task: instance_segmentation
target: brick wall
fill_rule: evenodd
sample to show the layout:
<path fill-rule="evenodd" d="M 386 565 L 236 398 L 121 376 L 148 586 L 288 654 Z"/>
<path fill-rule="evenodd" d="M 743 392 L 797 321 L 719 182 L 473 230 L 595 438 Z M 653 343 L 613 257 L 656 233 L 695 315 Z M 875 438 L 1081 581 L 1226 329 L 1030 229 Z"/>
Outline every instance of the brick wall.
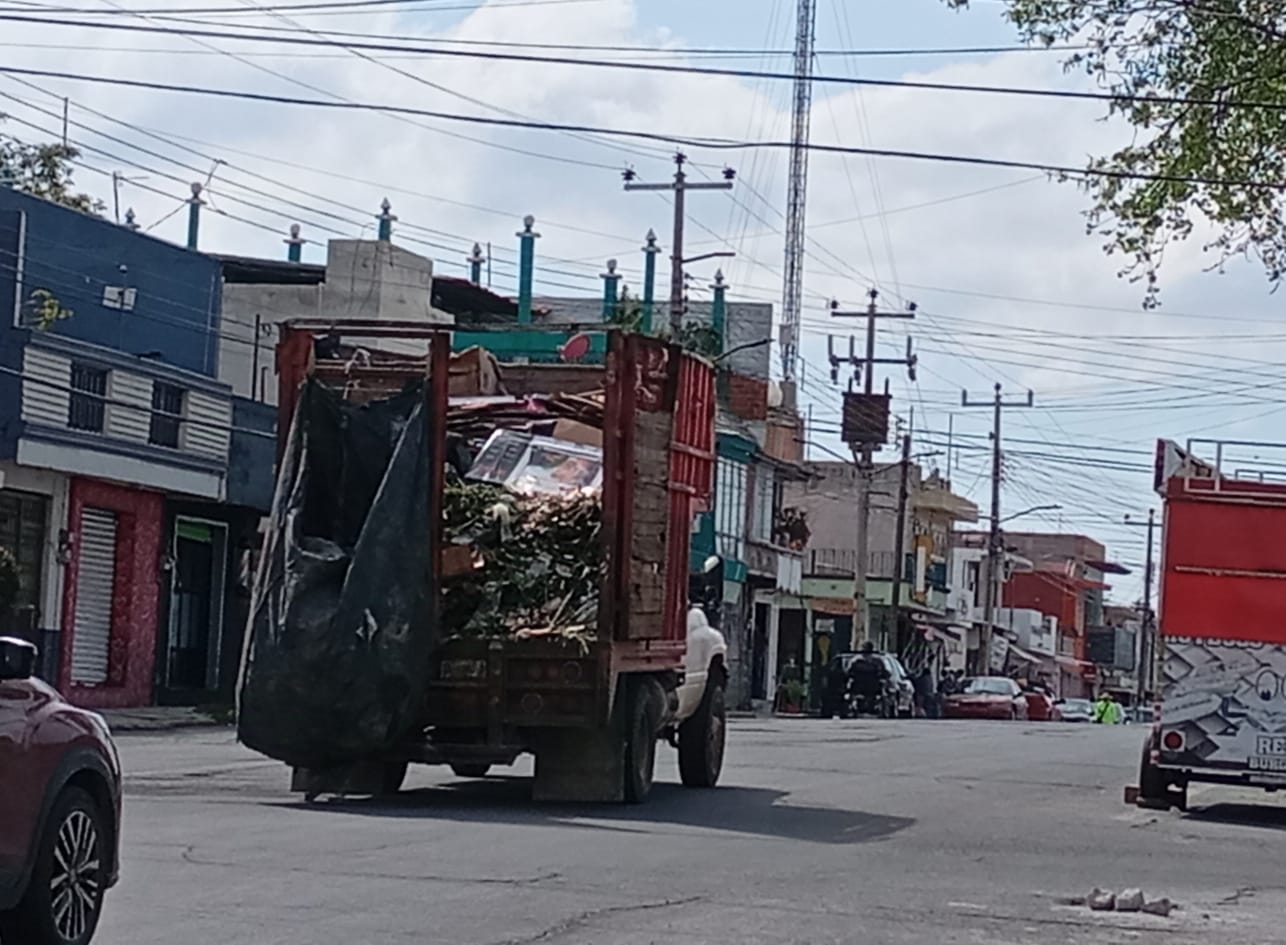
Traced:
<path fill-rule="evenodd" d="M 723 389 L 724 399 L 731 413 L 742 419 L 764 421 L 768 416 L 768 382 L 754 377 L 729 372 L 723 376 Z"/>

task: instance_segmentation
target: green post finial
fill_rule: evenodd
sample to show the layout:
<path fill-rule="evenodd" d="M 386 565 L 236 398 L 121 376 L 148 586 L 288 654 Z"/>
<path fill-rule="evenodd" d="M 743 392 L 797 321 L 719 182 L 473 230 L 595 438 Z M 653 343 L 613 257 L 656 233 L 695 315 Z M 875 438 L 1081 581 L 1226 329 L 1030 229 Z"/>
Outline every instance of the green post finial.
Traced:
<path fill-rule="evenodd" d="M 470 280 L 475 285 L 481 285 L 482 271 L 482 267 L 487 260 L 479 243 L 475 242 L 473 246 L 471 255 L 466 260 L 470 266 Z"/>
<path fill-rule="evenodd" d="M 203 185 L 194 181 L 191 185 L 191 196 L 188 201 L 189 208 L 188 217 L 187 248 L 194 250 L 197 249 L 200 223 L 200 209 L 203 204 L 201 197 Z"/>
<path fill-rule="evenodd" d="M 643 248 L 645 259 L 641 330 L 646 334 L 650 334 L 652 330 L 656 273 L 656 259 L 661 250 L 657 243 L 657 237 L 654 231 L 649 229 L 646 238 L 646 244 Z"/>
<path fill-rule="evenodd" d="M 535 240 L 541 235 L 534 231 L 535 217 L 528 214 L 523 221 L 523 230 L 518 233 L 520 240 L 518 315 L 518 324 L 532 324 L 532 302 L 534 271 L 534 256 Z"/>
<path fill-rule="evenodd" d="M 300 235 L 301 229 L 300 225 L 296 223 L 291 225 L 289 231 L 289 237 L 284 241 L 288 247 L 288 262 L 299 263 L 301 259 L 302 246 L 304 241 Z"/>
<path fill-rule="evenodd" d="M 722 270 L 717 270 L 712 288 L 713 292 L 711 327 L 716 337 L 717 353 L 722 354 L 725 348 L 726 300 L 727 285 Z"/>
<path fill-rule="evenodd" d="M 621 276 L 617 271 L 617 259 L 608 259 L 606 270 L 601 277 L 604 283 L 603 306 L 603 321 L 610 321 L 616 309 L 618 302 Z"/>
<path fill-rule="evenodd" d="M 386 197 L 381 204 L 381 213 L 377 216 L 378 226 L 377 239 L 382 242 L 391 242 L 392 224 L 398 219 L 396 215 L 392 214 L 390 201 Z"/>

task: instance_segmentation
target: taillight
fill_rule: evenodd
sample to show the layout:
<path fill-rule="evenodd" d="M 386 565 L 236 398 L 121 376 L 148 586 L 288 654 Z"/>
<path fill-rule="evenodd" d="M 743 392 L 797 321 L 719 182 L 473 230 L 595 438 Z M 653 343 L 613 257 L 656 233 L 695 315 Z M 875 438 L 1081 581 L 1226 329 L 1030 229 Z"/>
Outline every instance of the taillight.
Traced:
<path fill-rule="evenodd" d="M 1184 743 L 1183 735 L 1178 730 L 1172 730 L 1165 733 L 1162 738 L 1162 745 L 1167 751 L 1176 752 L 1182 750 Z"/>

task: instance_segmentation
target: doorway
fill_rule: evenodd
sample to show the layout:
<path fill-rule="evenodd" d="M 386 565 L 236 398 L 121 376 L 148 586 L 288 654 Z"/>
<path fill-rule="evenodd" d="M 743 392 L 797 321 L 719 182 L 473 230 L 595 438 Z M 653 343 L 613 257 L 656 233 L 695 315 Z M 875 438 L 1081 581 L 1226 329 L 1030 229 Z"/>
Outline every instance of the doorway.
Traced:
<path fill-rule="evenodd" d="M 753 699 L 763 700 L 768 698 L 769 686 L 768 674 L 769 632 L 770 604 L 755 602 L 754 607 L 752 646 L 752 688 L 751 695 Z"/>
<path fill-rule="evenodd" d="M 171 554 L 171 590 L 166 651 L 164 655 L 164 687 L 169 690 L 200 691 L 217 690 L 220 684 L 220 665 L 226 568 L 227 526 L 223 523 L 176 516 Z"/>

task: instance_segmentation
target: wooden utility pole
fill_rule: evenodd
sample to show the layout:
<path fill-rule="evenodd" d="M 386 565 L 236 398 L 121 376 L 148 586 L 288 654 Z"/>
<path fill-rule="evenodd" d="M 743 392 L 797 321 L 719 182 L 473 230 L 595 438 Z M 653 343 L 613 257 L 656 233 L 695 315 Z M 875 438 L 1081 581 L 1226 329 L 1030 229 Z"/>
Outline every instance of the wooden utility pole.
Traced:
<path fill-rule="evenodd" d="M 868 293 L 869 303 L 865 311 L 846 312 L 838 310 L 838 303 L 832 303 L 832 316 L 839 318 L 865 317 L 867 323 L 865 357 L 859 360 L 854 356 L 850 337 L 850 352 L 847 362 L 859 372 L 863 387 L 862 399 L 851 409 L 849 403 L 852 394 L 846 395 L 845 426 L 850 426 L 854 419 L 867 428 L 860 438 L 855 438 L 846 429 L 845 438 L 852 450 L 857 468 L 858 514 L 854 568 L 854 618 L 852 640 L 854 646 L 870 638 L 869 617 L 867 604 L 867 573 L 869 569 L 869 539 L 874 451 L 887 439 L 888 394 L 884 395 L 882 426 L 874 415 L 874 367 L 878 364 L 895 364 L 907 366 L 909 377 L 914 380 L 917 360 L 908 337 L 906 356 L 899 358 L 876 358 L 877 321 L 883 318 L 914 319 L 916 306 L 912 303 L 905 312 L 882 312 L 878 306 L 879 291 L 872 289 Z M 832 376 L 837 377 L 841 360 L 834 355 L 833 346 L 829 354 L 832 366 Z M 884 431 L 877 437 L 869 435 L 877 426 Z M 856 418 L 849 416 L 855 410 Z"/>
<path fill-rule="evenodd" d="M 984 587 L 984 622 L 979 634 L 979 652 L 977 672 L 981 675 L 991 673 L 991 653 L 995 614 L 1003 572 L 1003 545 L 1000 527 L 1001 484 L 1003 477 L 1003 455 L 1001 445 L 1001 425 L 1003 408 L 1034 407 L 1034 394 L 1029 389 L 1025 401 L 1004 401 L 1002 397 L 1002 384 L 995 383 L 994 396 L 990 401 L 970 400 L 967 391 L 962 393 L 962 407 L 992 406 L 994 412 L 992 437 L 993 443 L 990 523 L 986 562 L 986 581 Z"/>
<path fill-rule="evenodd" d="M 1134 521 L 1129 515 L 1125 515 L 1125 525 L 1147 528 L 1143 601 L 1141 608 L 1141 629 L 1139 638 L 1136 689 L 1136 705 L 1142 705 L 1147 696 L 1151 682 L 1152 670 L 1156 660 L 1157 640 L 1152 602 L 1153 564 L 1153 548 L 1155 521 L 1155 510 L 1149 509 L 1146 523 Z"/>
<path fill-rule="evenodd" d="M 625 191 L 672 191 L 674 195 L 673 243 L 671 257 L 670 314 L 671 337 L 677 341 L 683 326 L 684 304 L 684 265 L 686 261 L 683 255 L 684 229 L 686 217 L 685 206 L 685 194 L 691 190 L 732 190 L 735 173 L 731 168 L 724 168 L 722 181 L 689 182 L 683 169 L 688 158 L 681 152 L 676 152 L 674 159 L 676 169 L 673 181 L 666 183 L 640 183 L 635 180 L 636 172 L 631 168 L 623 172 Z"/>

